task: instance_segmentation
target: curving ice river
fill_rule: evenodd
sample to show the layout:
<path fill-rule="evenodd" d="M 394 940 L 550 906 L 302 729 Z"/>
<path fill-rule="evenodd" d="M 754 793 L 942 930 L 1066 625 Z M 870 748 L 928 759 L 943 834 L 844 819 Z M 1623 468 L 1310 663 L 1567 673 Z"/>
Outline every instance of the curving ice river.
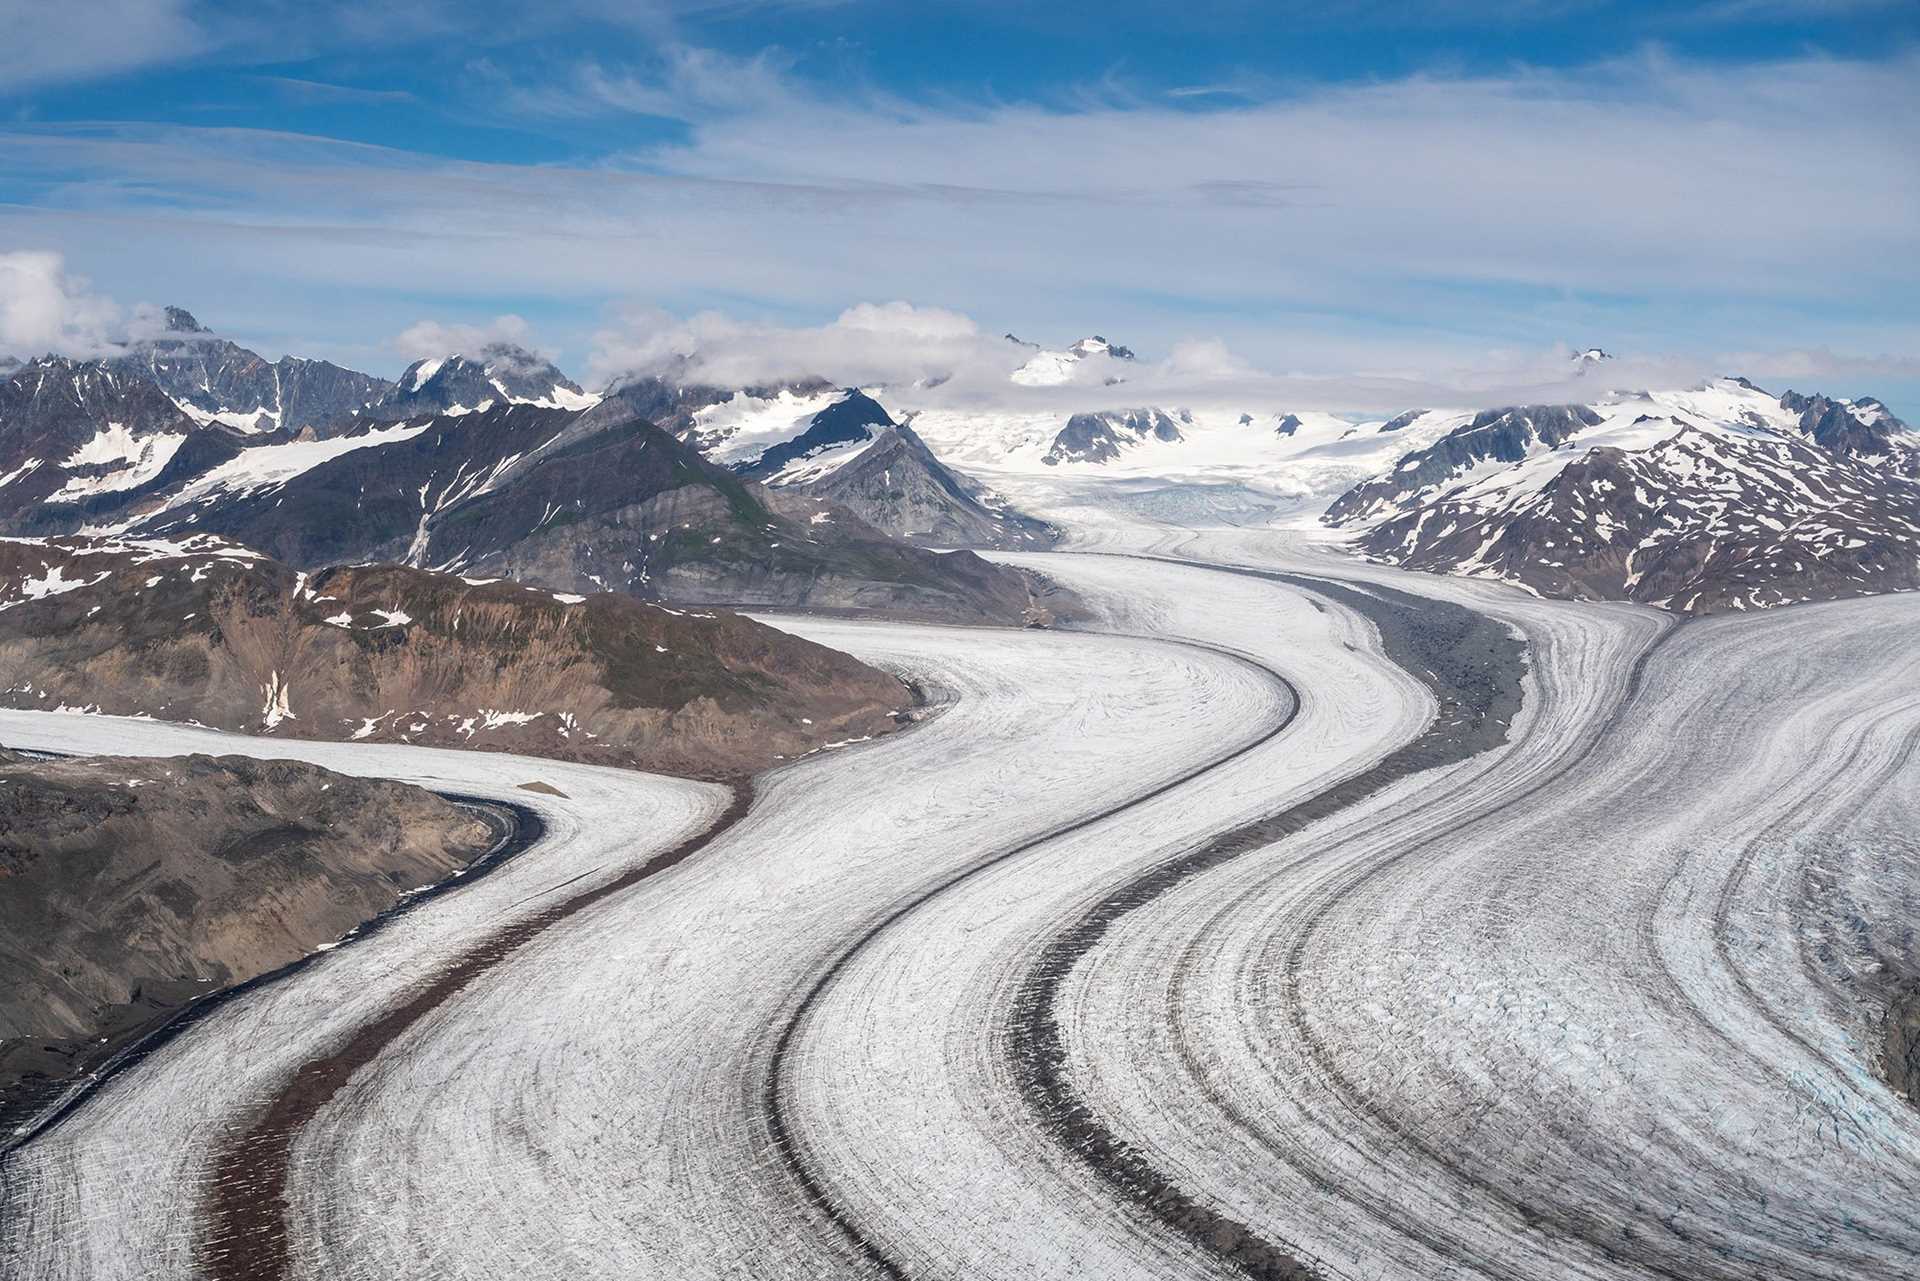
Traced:
<path fill-rule="evenodd" d="M 494 872 L 219 1008 L 0 1161 L 0 1277 L 231 1277 L 245 1258 L 297 1278 L 838 1277 L 1899 1278 L 1920 1263 L 1920 1114 L 1876 1075 L 1889 985 L 1912 980 L 1920 880 L 1920 597 L 1886 597 L 1683 624 L 1641 607 L 1564 603 L 1321 556 L 1270 530 L 1191 532 L 1116 520 L 1075 551 L 1018 558 L 1074 587 L 1100 614 L 1081 631 L 1024 632 L 785 618 L 768 620 L 925 682 L 944 710 L 907 733 L 816 755 L 759 779 L 743 815 L 724 786 L 486 754 L 238 738 L 156 723 L 0 711 L 0 743 L 72 752 L 250 751 L 516 801 L 540 812 L 547 835 Z M 333 1061 L 341 1084 L 289 1132 L 283 1176 L 260 1185 L 236 1175 L 235 1149 L 313 1064 Z M 236 1240 L 219 1207 L 254 1203 L 274 1249 Z M 484 971 L 419 1001 L 450 965 L 483 953 Z"/>

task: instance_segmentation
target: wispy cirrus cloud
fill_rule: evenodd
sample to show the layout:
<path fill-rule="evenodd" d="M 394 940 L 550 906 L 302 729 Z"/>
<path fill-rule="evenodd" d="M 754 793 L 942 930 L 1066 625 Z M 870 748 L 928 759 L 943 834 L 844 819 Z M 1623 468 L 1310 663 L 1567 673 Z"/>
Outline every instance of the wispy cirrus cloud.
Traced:
<path fill-rule="evenodd" d="M 0 0 L 0 97 L 18 95 L 51 85 L 92 80 L 119 72 L 219 58 L 221 69 L 292 62 L 313 57 L 406 49 L 434 42 L 456 41 L 470 49 L 511 48 L 581 30 L 623 30 L 670 43 L 678 23 L 691 16 L 740 16 L 757 9 L 830 8 L 845 0 L 552 0 L 535 8 L 507 0 L 325 0 L 89 0 L 84 4 L 49 3 L 44 0 Z"/>
<path fill-rule="evenodd" d="M 513 108 L 535 115 L 566 118 L 612 114 L 657 116 L 681 120 L 700 120 L 723 116 L 750 116 L 789 106 L 805 97 L 790 76 L 796 60 L 789 52 L 772 47 L 744 57 L 670 41 L 661 46 L 646 66 L 613 66 L 599 60 L 580 61 L 555 80 L 515 84 L 507 96 Z"/>
<path fill-rule="evenodd" d="M 307 103 L 383 105 L 418 101 L 417 96 L 409 90 L 372 88 L 342 85 L 293 77 L 262 75 L 253 78 L 286 98 Z"/>

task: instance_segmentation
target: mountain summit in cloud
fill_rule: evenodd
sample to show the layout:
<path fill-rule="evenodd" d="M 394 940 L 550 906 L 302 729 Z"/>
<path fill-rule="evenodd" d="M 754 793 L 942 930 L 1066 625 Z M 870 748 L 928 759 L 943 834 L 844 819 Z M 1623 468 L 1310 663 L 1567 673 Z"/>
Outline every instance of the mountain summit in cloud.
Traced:
<path fill-rule="evenodd" d="M 367 410 L 370 416 L 392 420 L 424 413 L 462 413 L 485 409 L 494 404 L 520 404 L 573 409 L 586 409 L 599 401 L 547 360 L 515 344 L 496 342 L 484 345 L 471 357 L 457 353 L 414 361 L 389 392 Z"/>
<path fill-rule="evenodd" d="M 1120 382 L 1124 375 L 1104 361 L 1131 361 L 1135 357 L 1129 348 L 1110 344 L 1103 336 L 1093 335 L 1078 340 L 1061 351 L 1041 349 L 1025 361 L 1011 376 L 1013 381 L 1024 386 L 1058 386 L 1091 378 L 1104 383 Z"/>
<path fill-rule="evenodd" d="M 109 365 L 127 375 L 148 377 L 172 398 L 182 411 L 201 423 L 218 422 L 250 431 L 324 432 L 385 393 L 390 385 L 382 379 L 321 360 L 286 355 L 273 362 L 205 328 L 191 312 L 174 305 L 164 308 L 165 329 L 157 336 L 133 341 Z"/>

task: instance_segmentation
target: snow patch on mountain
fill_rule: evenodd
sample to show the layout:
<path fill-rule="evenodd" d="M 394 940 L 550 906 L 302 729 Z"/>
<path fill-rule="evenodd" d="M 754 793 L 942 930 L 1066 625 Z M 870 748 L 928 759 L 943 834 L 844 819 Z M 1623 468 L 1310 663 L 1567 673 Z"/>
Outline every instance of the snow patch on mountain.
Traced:
<path fill-rule="evenodd" d="M 219 424 L 252 434 L 270 431 L 279 425 L 279 411 L 263 408 L 248 410 L 205 410 L 187 400 L 174 397 L 173 402 L 183 414 L 200 426 Z"/>
<path fill-rule="evenodd" d="M 68 471 L 83 470 L 86 474 L 70 478 L 46 500 L 52 502 L 72 501 L 92 495 L 133 489 L 159 476 L 187 438 L 184 434 L 167 433 L 135 437 L 124 424 L 112 421 L 59 465 Z"/>
<path fill-rule="evenodd" d="M 815 416 L 846 395 L 842 389 L 823 386 L 817 390 L 800 392 L 782 387 L 771 396 L 736 390 L 727 400 L 698 409 L 692 414 L 694 426 L 684 437 L 712 461 L 731 468 L 753 464 L 769 449 L 792 440 L 804 432 Z"/>
<path fill-rule="evenodd" d="M 896 423 L 879 402 L 860 390 L 849 388 L 808 420 L 800 434 L 766 449 L 750 463 L 736 465 L 736 471 L 772 486 L 815 482 L 857 458 L 878 435 Z"/>
<path fill-rule="evenodd" d="M 279 486 L 330 460 L 358 450 L 413 439 L 433 425 L 431 419 L 352 435 L 319 440 L 299 440 L 256 446 L 215 467 L 172 496 L 158 510 L 108 526 L 97 527 L 82 531 L 89 534 L 117 534 L 137 524 L 152 525 L 166 513 L 212 504 L 221 499 Z"/>
<path fill-rule="evenodd" d="M 1382 422 L 1313 411 L 1217 405 L 1133 411 L 1132 425 L 1146 424 L 1144 433 L 1128 425 L 1128 411 L 1098 411 L 1091 416 L 1107 420 L 1115 448 L 1094 453 L 1074 448 L 1073 436 L 1060 448 L 1060 438 L 1075 415 L 1057 411 L 1009 412 L 997 409 L 904 408 L 917 432 L 944 462 L 1004 488 L 1019 502 L 1030 478 L 1083 478 L 1135 483 L 1239 485 L 1286 503 L 1323 501 L 1390 468 L 1399 457 L 1443 434 L 1454 420 L 1427 412 L 1392 433 L 1382 433 Z"/>
<path fill-rule="evenodd" d="M 448 357 L 422 359 L 411 366 L 404 372 L 399 384 L 400 389 L 409 392 L 419 392 L 438 374 Z"/>

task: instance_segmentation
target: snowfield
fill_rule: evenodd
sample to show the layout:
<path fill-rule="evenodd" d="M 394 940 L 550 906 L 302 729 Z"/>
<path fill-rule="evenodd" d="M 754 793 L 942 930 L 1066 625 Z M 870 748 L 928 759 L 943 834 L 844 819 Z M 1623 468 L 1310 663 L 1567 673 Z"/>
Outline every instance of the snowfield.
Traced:
<path fill-rule="evenodd" d="M 1858 1278 L 1907 1276 L 1920 1252 L 1920 1115 L 1879 1076 L 1887 1004 L 1920 986 L 1911 922 L 1920 903 L 1919 596 L 1887 596 L 1682 623 L 1649 607 L 1544 601 L 1498 583 L 1406 573 L 1329 554 L 1326 538 L 1272 524 L 1273 492 L 1027 471 L 1014 498 L 1075 531 L 1075 551 L 995 554 L 1059 578 L 1097 610 L 1086 630 L 1032 633 L 774 616 L 766 621 L 919 679 L 942 710 L 907 733 L 823 751 L 759 778 L 747 813 L 685 861 L 546 926 L 388 1043 L 296 1136 L 287 1186 L 290 1277 L 794 1277 Z M 299 1063 L 330 1052 L 455 956 L 584 883 L 606 882 L 720 820 L 727 788 L 497 755 L 240 739 L 146 722 L 0 712 L 0 743 L 72 751 L 254 750 L 534 805 L 551 834 L 497 872 L 224 1007 L 0 1163 L 0 1274 L 28 1279 L 214 1275 L 208 1172 Z"/>
<path fill-rule="evenodd" d="M 1049 465 L 1043 461 L 1067 417 L 1056 411 L 1025 412 L 914 408 L 910 398 L 900 398 L 912 426 L 945 462 L 1011 496 L 1058 480 L 1166 482 L 1245 486 L 1269 498 L 1324 504 L 1354 484 L 1381 474 L 1406 453 L 1429 445 L 1470 416 L 1427 412 L 1406 427 L 1383 433 L 1381 420 L 1353 421 L 1318 412 L 1256 414 L 1215 406 L 1169 411 L 1181 439 L 1163 441 L 1150 436 L 1127 445 L 1116 459 L 1103 463 L 1064 461 Z M 1126 405 L 1124 388 L 1113 388 L 1117 405 Z"/>

